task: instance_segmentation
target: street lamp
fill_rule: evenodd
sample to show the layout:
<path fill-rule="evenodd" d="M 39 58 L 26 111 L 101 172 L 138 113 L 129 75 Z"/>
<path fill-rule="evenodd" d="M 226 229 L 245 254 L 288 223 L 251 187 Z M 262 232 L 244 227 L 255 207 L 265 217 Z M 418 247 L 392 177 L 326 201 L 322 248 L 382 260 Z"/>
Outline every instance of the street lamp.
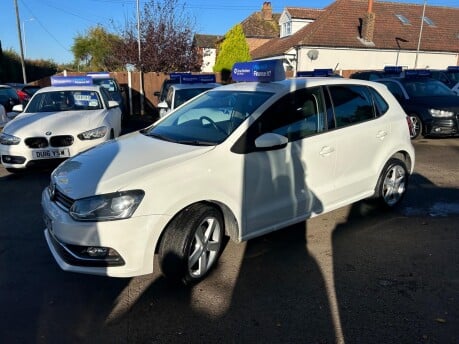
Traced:
<path fill-rule="evenodd" d="M 395 65 L 398 66 L 399 54 L 401 49 L 400 42 L 404 42 L 405 43 L 409 41 L 399 37 L 396 37 L 395 39 L 396 41 L 396 45 L 397 43 L 398 49 L 397 54 L 396 61 Z"/>
<path fill-rule="evenodd" d="M 27 54 L 26 37 L 25 22 L 29 21 L 33 21 L 34 20 L 33 16 L 32 18 L 27 19 L 22 22 L 22 26 L 23 28 L 22 30 L 23 36 L 24 54 L 24 58 L 26 58 Z"/>

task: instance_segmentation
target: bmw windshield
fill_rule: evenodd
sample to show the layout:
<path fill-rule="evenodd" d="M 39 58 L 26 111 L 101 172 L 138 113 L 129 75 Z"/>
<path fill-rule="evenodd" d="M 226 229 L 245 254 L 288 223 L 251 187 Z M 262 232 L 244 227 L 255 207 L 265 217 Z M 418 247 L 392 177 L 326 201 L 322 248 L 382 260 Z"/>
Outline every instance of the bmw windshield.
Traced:
<path fill-rule="evenodd" d="M 102 104 L 97 92 L 93 91 L 75 90 L 66 90 L 64 91 L 57 91 L 38 93 L 33 97 L 26 108 L 26 112 L 30 113 L 45 112 L 59 112 L 64 111 L 87 110 L 94 110 L 103 109 Z"/>
<path fill-rule="evenodd" d="M 185 144 L 198 145 L 215 145 L 222 142 L 248 117 L 258 108 L 270 98 L 273 94 L 268 92 L 226 91 L 210 91 L 199 96 L 187 104 L 170 114 L 163 120 L 142 132 L 146 135 L 158 138 L 163 140 Z"/>

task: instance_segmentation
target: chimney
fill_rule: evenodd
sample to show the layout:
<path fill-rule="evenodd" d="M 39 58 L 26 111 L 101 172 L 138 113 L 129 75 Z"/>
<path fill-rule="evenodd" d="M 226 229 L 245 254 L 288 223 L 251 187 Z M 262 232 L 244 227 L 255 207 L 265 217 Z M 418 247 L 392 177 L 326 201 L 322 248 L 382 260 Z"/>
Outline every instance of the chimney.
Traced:
<path fill-rule="evenodd" d="M 367 12 L 364 16 L 362 24 L 362 37 L 364 41 L 368 42 L 372 42 L 373 40 L 375 24 L 375 13 L 372 12 L 373 2 L 373 0 L 368 0 L 368 10 Z"/>
<path fill-rule="evenodd" d="M 262 12 L 262 19 L 265 20 L 272 20 L 273 18 L 272 11 L 271 2 L 265 2 L 263 3 Z"/>

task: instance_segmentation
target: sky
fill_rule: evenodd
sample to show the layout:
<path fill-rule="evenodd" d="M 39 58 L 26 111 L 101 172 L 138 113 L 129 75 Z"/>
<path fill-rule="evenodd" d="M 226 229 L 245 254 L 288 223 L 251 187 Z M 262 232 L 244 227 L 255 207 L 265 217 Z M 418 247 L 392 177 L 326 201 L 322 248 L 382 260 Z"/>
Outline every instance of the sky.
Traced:
<path fill-rule="evenodd" d="M 73 56 L 71 48 L 77 35 L 84 35 L 88 29 L 97 25 L 101 25 L 111 32 L 117 32 L 117 28 L 124 27 L 126 21 L 135 21 L 137 0 L 0 0 L 0 40 L 4 50 L 11 49 L 19 53 L 19 38 L 15 3 L 17 2 L 19 14 L 19 21 L 23 39 L 23 50 L 26 59 L 39 59 L 52 60 L 57 63 L 69 63 L 73 61 Z M 264 0 L 178 0 L 185 5 L 185 10 L 195 22 L 196 33 L 204 34 L 223 35 L 236 24 L 242 21 L 253 13 L 261 10 Z M 333 0 L 270 0 L 274 13 L 281 13 L 285 7 L 296 7 L 323 8 L 334 2 Z M 436 6 L 459 7 L 459 0 L 427 0 L 427 5 Z M 392 2 L 404 2 L 422 5 L 425 0 L 392 0 Z M 141 10 L 148 0 L 139 0 Z"/>

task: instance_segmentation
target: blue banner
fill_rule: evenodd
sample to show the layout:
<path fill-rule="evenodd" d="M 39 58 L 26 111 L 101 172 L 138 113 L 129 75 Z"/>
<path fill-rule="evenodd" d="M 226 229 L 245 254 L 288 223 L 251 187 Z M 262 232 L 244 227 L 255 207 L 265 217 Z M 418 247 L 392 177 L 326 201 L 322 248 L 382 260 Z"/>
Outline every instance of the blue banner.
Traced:
<path fill-rule="evenodd" d="M 258 82 L 268 82 L 284 80 L 285 78 L 285 72 L 282 60 L 268 60 L 264 61 L 258 61 L 235 63 L 232 69 L 232 80 L 239 82 L 249 82 L 253 81 Z"/>

